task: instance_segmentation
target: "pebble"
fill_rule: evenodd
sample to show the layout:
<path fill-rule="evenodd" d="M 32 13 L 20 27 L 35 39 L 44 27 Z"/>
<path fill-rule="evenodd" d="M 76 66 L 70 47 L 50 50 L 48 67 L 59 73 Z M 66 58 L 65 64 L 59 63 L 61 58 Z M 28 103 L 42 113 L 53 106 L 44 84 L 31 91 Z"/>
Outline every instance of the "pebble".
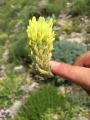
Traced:
<path fill-rule="evenodd" d="M 14 68 L 15 72 L 20 73 L 24 73 L 25 71 L 25 69 L 23 65 L 19 65 L 21 66 L 17 66 Z"/>
<path fill-rule="evenodd" d="M 4 118 L 10 117 L 10 110 L 5 108 L 4 108 L 0 110 L 0 120 L 4 120 L 2 119 Z"/>
<path fill-rule="evenodd" d="M 14 116 L 15 116 L 22 105 L 22 101 L 15 101 L 11 107 L 9 108 L 10 112 L 10 117 L 14 118 Z"/>
<path fill-rule="evenodd" d="M 59 115 L 55 114 L 53 117 L 54 120 L 59 120 L 59 118 L 60 120 Z"/>
<path fill-rule="evenodd" d="M 28 85 L 28 84 L 21 87 L 22 90 L 27 93 L 34 90 L 36 87 L 37 89 L 39 85 L 37 84 L 39 83 L 34 82 L 30 85 Z"/>

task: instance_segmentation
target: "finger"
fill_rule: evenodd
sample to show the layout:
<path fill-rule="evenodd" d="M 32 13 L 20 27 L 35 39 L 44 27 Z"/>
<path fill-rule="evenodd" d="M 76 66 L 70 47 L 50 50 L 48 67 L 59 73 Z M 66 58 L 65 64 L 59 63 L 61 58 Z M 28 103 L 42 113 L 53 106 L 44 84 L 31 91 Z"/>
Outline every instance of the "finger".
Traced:
<path fill-rule="evenodd" d="M 84 66 L 84 58 L 83 57 L 79 57 L 75 60 L 74 65 L 79 66 Z"/>
<path fill-rule="evenodd" d="M 86 67 L 90 68 L 90 51 L 86 53 L 87 54 L 82 55 L 76 59 L 74 65 Z"/>
<path fill-rule="evenodd" d="M 73 66 L 68 64 L 55 62 L 56 61 L 51 61 L 50 64 L 52 72 L 62 77 L 72 81 L 73 82 L 79 85 L 88 90 L 90 90 L 90 69 L 88 68 L 81 67 L 77 66 Z"/>
<path fill-rule="evenodd" d="M 82 57 L 78 57 L 80 58 L 77 58 L 74 64 L 74 65 L 78 66 L 82 66 L 85 67 L 90 68 L 90 58 Z"/>

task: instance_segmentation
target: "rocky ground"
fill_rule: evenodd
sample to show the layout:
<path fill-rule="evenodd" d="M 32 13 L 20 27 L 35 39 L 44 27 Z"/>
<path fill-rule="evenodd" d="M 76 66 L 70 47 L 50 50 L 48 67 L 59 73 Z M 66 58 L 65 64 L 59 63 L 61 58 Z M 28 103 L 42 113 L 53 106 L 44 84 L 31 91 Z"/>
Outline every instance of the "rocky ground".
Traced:
<path fill-rule="evenodd" d="M 78 18 L 74 18 L 74 19 L 69 15 L 65 14 L 67 13 L 61 13 L 56 19 L 56 21 L 54 29 L 59 36 L 59 39 L 64 39 L 72 41 L 82 42 L 84 43 L 88 42 L 88 46 L 90 42 L 90 19 L 86 16 L 79 16 Z M 17 65 L 13 67 L 12 71 L 13 71 L 18 74 L 23 75 L 26 80 L 26 82 L 23 86 L 22 84 L 20 89 L 23 91 L 24 95 L 25 96 L 21 96 L 20 99 L 15 100 L 11 106 L 2 108 L 0 110 L 0 120 L 6 120 L 7 117 L 11 117 L 13 118 L 17 113 L 24 102 L 27 98 L 28 97 L 28 93 L 36 89 L 40 86 L 40 84 L 36 82 L 30 74 L 31 73 L 27 71 L 25 67 L 21 64 L 22 65 Z M 9 57 L 9 52 L 6 46 L 8 45 L 4 46 L 4 51 L 2 55 L 2 58 L 3 64 L 0 64 L 0 81 L 4 80 L 7 76 L 6 72 L 7 68 L 8 61 Z M 66 87 L 65 86 L 61 86 L 58 88 L 60 92 L 64 93 L 62 94 L 69 93 L 77 95 L 82 91 L 82 89 L 74 85 Z M 37 11 L 40 14 L 42 8 L 46 5 L 48 1 L 44 0 L 42 0 L 42 1 L 38 3 L 37 7 L 33 6 L 33 10 Z M 88 108 L 86 111 L 87 117 L 84 117 L 80 116 L 77 120 L 90 120 L 90 118 L 88 114 L 90 114 Z M 73 21 L 74 21 L 78 24 L 78 28 L 74 28 L 77 26 L 73 25 Z M 83 94 L 84 95 L 87 96 L 86 93 L 81 93 L 84 98 Z M 3 2 L 3 0 L 0 2 L 1 5 Z M 54 14 L 52 17 L 56 18 L 55 17 Z M 69 4 L 68 2 L 67 6 Z M 76 120 L 76 117 L 75 119 Z"/>

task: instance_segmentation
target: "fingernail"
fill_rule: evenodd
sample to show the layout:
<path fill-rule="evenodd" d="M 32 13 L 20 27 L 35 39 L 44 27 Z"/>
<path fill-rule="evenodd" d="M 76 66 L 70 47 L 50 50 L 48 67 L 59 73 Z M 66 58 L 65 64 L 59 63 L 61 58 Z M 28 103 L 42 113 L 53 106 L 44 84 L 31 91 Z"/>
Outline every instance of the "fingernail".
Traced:
<path fill-rule="evenodd" d="M 60 63 L 55 61 L 50 61 L 49 64 L 52 70 L 53 70 L 59 67 L 60 65 Z"/>

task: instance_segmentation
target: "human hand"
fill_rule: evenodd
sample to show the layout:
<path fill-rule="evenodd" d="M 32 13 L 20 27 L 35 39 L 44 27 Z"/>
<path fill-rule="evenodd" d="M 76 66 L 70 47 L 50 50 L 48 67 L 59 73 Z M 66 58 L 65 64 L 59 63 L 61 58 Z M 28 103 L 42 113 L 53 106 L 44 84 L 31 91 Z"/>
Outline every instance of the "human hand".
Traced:
<path fill-rule="evenodd" d="M 53 61 L 50 61 L 50 64 L 51 70 L 53 73 L 58 75 L 71 81 L 77 84 L 78 85 L 79 85 L 83 88 L 89 93 L 90 93 L 90 51 L 85 54 L 77 58 L 74 64 L 75 65 L 70 65 L 65 63 L 61 63 Z"/>
<path fill-rule="evenodd" d="M 85 67 L 90 68 L 90 51 L 86 53 L 77 58 L 74 64 L 74 65 L 81 66 Z"/>

